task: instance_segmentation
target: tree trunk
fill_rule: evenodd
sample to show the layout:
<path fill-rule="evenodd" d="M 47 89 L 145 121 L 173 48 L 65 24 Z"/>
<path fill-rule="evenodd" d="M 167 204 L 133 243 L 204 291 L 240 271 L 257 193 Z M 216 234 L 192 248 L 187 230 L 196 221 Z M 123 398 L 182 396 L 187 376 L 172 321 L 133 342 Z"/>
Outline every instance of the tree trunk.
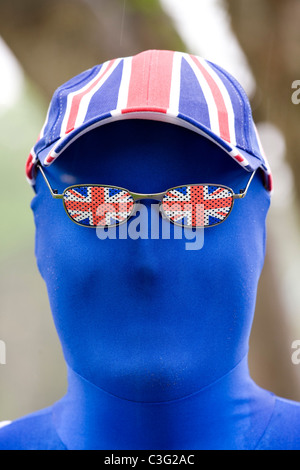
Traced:
<path fill-rule="evenodd" d="M 158 0 L 54 0 L 50 1 L 32 0 L 0 0 L 0 27 L 1 35 L 20 62 L 29 78 L 45 93 L 48 101 L 55 89 L 70 78 L 91 67 L 112 58 L 133 55 L 143 50 L 159 48 L 184 50 L 185 46 L 177 33 L 170 20 L 164 13 Z"/>
<path fill-rule="evenodd" d="M 300 169 L 299 146 L 300 110 L 292 101 L 292 85 L 295 80 L 300 79 L 300 29 L 299 25 L 300 15 L 300 2 L 296 0 L 224 0 L 232 22 L 232 27 L 247 58 L 257 83 L 257 92 L 252 101 L 255 122 L 270 122 L 277 126 L 284 136 L 286 143 L 286 158 L 295 177 L 296 207 L 300 208 Z M 272 245 L 272 234 L 270 234 L 268 253 L 262 278 L 260 284 L 254 328 L 251 340 L 250 363 L 253 377 L 263 386 L 284 397 L 300 400 L 299 376 L 298 369 L 292 364 L 291 357 L 292 352 L 291 347 L 292 341 L 299 338 L 294 337 L 287 320 L 286 307 L 281 300 L 279 285 L 281 281 L 275 271 L 274 260 L 278 247 Z M 290 243 L 286 239 L 281 243 Z"/>

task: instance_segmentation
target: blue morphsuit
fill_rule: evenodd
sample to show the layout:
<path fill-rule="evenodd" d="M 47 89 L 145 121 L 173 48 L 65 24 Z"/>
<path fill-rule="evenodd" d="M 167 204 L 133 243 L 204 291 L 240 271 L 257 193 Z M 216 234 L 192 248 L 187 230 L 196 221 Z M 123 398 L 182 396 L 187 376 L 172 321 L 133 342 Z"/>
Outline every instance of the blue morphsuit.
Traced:
<path fill-rule="evenodd" d="M 265 256 L 266 230 L 265 222 L 271 198 L 264 187 L 262 174 L 258 170 L 244 199 L 235 201 L 232 213 L 223 224 L 205 229 L 202 249 L 194 249 L 192 238 L 175 238 L 172 224 L 170 239 L 150 239 L 152 200 L 142 201 L 148 210 L 136 214 L 128 225 L 138 222 L 148 229 L 148 237 L 99 240 L 96 230 L 75 225 L 65 213 L 62 202 L 52 198 L 43 178 L 38 174 L 32 207 L 36 226 L 36 257 L 40 272 L 46 283 L 55 325 L 60 339 L 68 371 L 68 390 L 66 396 L 49 408 L 22 418 L 0 430 L 0 449 L 128 449 L 132 450 L 237 449 L 300 449 L 300 405 L 273 395 L 257 386 L 248 375 L 248 344 L 255 307 L 257 287 Z M 170 124 L 151 121 L 129 120 L 105 125 L 84 135 L 66 149 L 53 165 L 45 170 L 52 186 L 61 192 L 71 184 L 87 183 L 110 184 L 141 193 L 158 193 L 175 186 L 191 183 L 214 183 L 229 186 L 237 193 L 246 186 L 250 175 L 212 142 L 189 130 Z M 161 228 L 169 223 L 160 217 Z"/>

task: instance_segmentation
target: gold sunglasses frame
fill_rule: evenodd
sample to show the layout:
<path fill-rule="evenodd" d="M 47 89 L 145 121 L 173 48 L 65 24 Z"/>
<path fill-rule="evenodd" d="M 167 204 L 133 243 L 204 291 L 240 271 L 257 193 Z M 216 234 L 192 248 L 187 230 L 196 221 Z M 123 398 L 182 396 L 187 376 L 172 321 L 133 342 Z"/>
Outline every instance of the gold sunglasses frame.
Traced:
<path fill-rule="evenodd" d="M 152 199 L 160 201 L 159 208 L 162 217 L 168 220 L 175 225 L 182 227 L 193 228 L 207 228 L 219 225 L 228 218 L 233 208 L 235 199 L 241 199 L 245 197 L 256 172 L 257 171 L 252 172 L 245 189 L 241 189 L 237 195 L 230 187 L 223 185 L 218 185 L 210 183 L 192 184 L 186 184 L 170 188 L 163 192 L 151 194 L 137 193 L 129 191 L 128 189 L 117 186 L 101 184 L 79 184 L 70 186 L 65 189 L 62 194 L 59 194 L 57 190 L 53 189 L 42 168 L 39 162 L 36 167 L 41 173 L 50 191 L 51 195 L 54 199 L 62 199 L 64 208 L 66 213 L 72 222 L 82 227 L 95 229 L 99 226 L 89 226 L 76 222 L 69 214 L 65 205 L 65 201 L 64 199 L 65 193 L 71 189 L 81 187 L 107 187 L 126 191 L 133 199 L 134 204 L 132 210 L 126 220 L 112 225 L 106 225 L 100 228 L 115 227 L 127 222 L 133 215 L 136 210 L 135 203 L 140 200 L 145 199 Z M 233 200 L 231 208 L 225 219 L 215 224 L 204 226 L 194 227 L 177 223 L 172 220 L 165 213 L 161 203 L 162 203 L 163 198 L 168 192 L 178 188 L 186 187 L 187 186 L 214 186 L 226 189 L 231 192 Z"/>

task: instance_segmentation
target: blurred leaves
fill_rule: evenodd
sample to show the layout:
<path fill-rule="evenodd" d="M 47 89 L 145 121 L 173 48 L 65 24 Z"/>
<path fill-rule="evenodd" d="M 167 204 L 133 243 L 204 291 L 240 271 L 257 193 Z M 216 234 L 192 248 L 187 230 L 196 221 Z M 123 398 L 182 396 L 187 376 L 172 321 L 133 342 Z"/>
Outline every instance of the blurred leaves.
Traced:
<path fill-rule="evenodd" d="M 296 194 L 296 214 L 292 214 L 296 227 L 300 205 L 300 164 L 299 149 L 300 107 L 292 103 L 292 83 L 300 77 L 300 0 L 224 0 L 230 16 L 233 30 L 247 58 L 256 80 L 257 90 L 252 102 L 253 115 L 256 122 L 269 122 L 278 127 L 284 137 L 286 145 L 286 159 L 292 169 Z M 259 292 L 250 350 L 250 368 L 253 372 L 253 376 L 260 385 L 279 395 L 300 401 L 299 375 L 298 370 L 291 364 L 291 344 L 298 332 L 289 327 L 287 307 L 282 298 L 281 290 L 285 273 L 276 271 L 277 249 L 283 247 L 272 243 L 272 231 L 269 231 L 266 260 L 262 277 L 259 286 Z M 290 234 L 290 240 L 282 239 L 280 244 L 288 244 L 291 251 L 291 257 L 296 254 L 291 241 L 293 237 Z M 295 289 L 294 285 L 290 285 L 290 290 Z M 274 181 L 275 193 L 277 180 Z M 280 188 L 284 198 L 284 190 Z M 287 188 L 287 195 L 291 188 Z M 298 282 L 295 278 L 292 283 Z M 292 206 L 288 210 L 293 211 Z"/>
<path fill-rule="evenodd" d="M 65 367 L 60 346 L 53 323 L 47 297 L 46 288 L 35 264 L 34 249 L 34 221 L 29 205 L 34 194 L 25 177 L 25 162 L 38 133 L 45 116 L 47 104 L 31 82 L 25 81 L 23 91 L 14 107 L 0 115 L 0 128 L 1 132 L 0 145 L 0 207 L 2 216 L 0 242 L 0 294 L 1 304 L 0 327 L 0 339 L 6 342 L 7 354 L 7 364 L 0 367 L 1 376 L 0 399 L 0 419 L 15 419 L 33 410 L 45 407 L 47 404 L 60 397 L 66 386 Z"/>
<path fill-rule="evenodd" d="M 161 12 L 161 8 L 160 1 L 158 0 L 123 0 L 125 6 L 127 3 L 129 7 L 144 14 L 156 15 L 157 13 Z"/>
<path fill-rule="evenodd" d="M 0 115 L 0 127 L 1 131 L 0 148 L 0 192 L 1 196 L 0 201 L 0 207 L 2 218 L 0 252 L 0 258 L 14 252 L 19 248 L 26 245 L 32 238 L 34 231 L 32 216 L 30 209 L 30 201 L 33 195 L 32 189 L 26 182 L 24 169 L 27 156 L 30 150 L 37 138 L 37 130 L 40 126 L 45 114 L 45 104 L 37 93 L 32 85 L 26 82 L 23 92 L 19 101 L 13 108 Z"/>
<path fill-rule="evenodd" d="M 258 87 L 256 96 L 253 101 L 254 116 L 256 121 L 270 121 L 279 128 L 285 137 L 287 148 L 286 157 L 293 170 L 298 200 L 300 202 L 300 169 L 299 146 L 300 107 L 292 103 L 292 83 L 300 77 L 300 0 L 225 0 L 232 22 L 232 27 L 247 57 L 255 77 Z"/>
<path fill-rule="evenodd" d="M 54 0 L 48 2 L 37 0 L 0 0 L 0 27 L 1 35 L 20 61 L 26 73 L 32 81 L 36 83 L 49 99 L 55 89 L 70 78 L 91 67 L 114 57 L 133 55 L 143 50 L 150 49 L 171 49 L 186 50 L 183 43 L 170 20 L 163 11 L 158 0 Z"/>

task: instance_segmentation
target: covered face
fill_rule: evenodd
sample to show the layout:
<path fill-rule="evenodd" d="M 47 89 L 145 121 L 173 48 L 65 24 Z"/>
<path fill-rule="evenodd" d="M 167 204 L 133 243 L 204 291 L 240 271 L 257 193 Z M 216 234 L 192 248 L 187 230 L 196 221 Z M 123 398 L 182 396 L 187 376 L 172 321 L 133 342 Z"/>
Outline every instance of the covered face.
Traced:
<path fill-rule="evenodd" d="M 246 356 L 256 297 L 256 290 L 265 254 L 265 219 L 269 205 L 272 182 L 269 168 L 259 141 L 247 96 L 237 81 L 223 69 L 199 57 L 173 51 L 147 51 L 132 57 L 112 60 L 84 72 L 63 85 L 54 93 L 44 126 L 27 162 L 27 177 L 37 192 L 32 204 L 36 226 L 36 253 L 39 269 L 47 285 L 53 315 L 68 366 L 82 377 L 113 395 L 130 400 L 146 402 L 162 402 L 189 395 L 224 375 Z M 158 218 L 162 230 L 153 236 L 154 219 L 150 203 L 158 205 L 159 201 L 142 199 L 143 209 L 128 221 L 128 236 L 110 237 L 113 227 L 108 228 L 105 236 L 100 236 L 98 230 L 76 225 L 66 214 L 62 201 L 53 198 L 40 172 L 35 170 L 39 163 L 51 185 L 61 193 L 70 185 L 99 184 L 125 188 L 131 192 L 147 194 L 160 193 L 176 186 L 205 183 L 228 186 L 237 194 L 246 187 L 252 172 L 257 171 L 245 198 L 236 200 L 228 218 L 219 225 L 179 234 L 167 219 Z"/>
<path fill-rule="evenodd" d="M 227 220 L 217 226 L 197 230 L 202 243 L 191 249 L 197 235 L 176 237 L 174 227 L 170 225 L 170 237 L 151 237 L 151 204 L 159 204 L 152 200 L 143 200 L 144 209 L 129 220 L 127 238 L 97 237 L 97 230 L 75 225 L 66 214 L 62 201 L 53 199 L 41 174 L 37 175 L 35 196 L 32 203 L 36 226 L 36 253 L 39 269 L 46 283 L 54 319 L 68 366 L 87 380 L 114 395 L 130 400 L 148 402 L 168 401 L 186 396 L 213 382 L 235 366 L 247 354 L 249 337 L 255 306 L 257 285 L 263 264 L 265 251 L 265 222 L 270 200 L 269 192 L 265 189 L 263 172 L 258 170 L 244 199 L 237 200 Z M 131 119 L 108 124 L 89 131 L 67 147 L 54 164 L 44 170 L 51 184 L 61 193 L 70 184 L 104 184 L 122 187 L 134 192 L 151 194 L 165 191 L 169 188 L 186 184 L 208 183 L 229 186 L 236 194 L 247 185 L 250 174 L 213 142 L 195 132 L 170 123 Z M 140 226 L 147 227 L 146 234 L 130 238 L 130 225 L 137 222 L 138 217 Z M 161 228 L 170 223 L 160 218 Z"/>

